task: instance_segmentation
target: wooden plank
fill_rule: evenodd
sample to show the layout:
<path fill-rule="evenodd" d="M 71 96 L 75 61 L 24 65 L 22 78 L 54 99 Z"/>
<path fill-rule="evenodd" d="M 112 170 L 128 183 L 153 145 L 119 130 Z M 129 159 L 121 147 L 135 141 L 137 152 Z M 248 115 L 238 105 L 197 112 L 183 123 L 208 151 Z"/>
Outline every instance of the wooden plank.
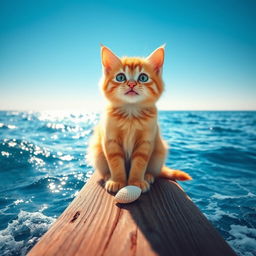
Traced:
<path fill-rule="evenodd" d="M 205 255 L 210 256 L 223 255 L 227 256 L 232 255 L 236 255 L 233 251 L 200 211 L 186 195 L 176 182 L 159 179 L 152 186 L 150 192 L 144 194 L 134 203 L 125 205 L 115 204 L 113 196 L 106 192 L 100 179 L 96 172 L 78 194 L 78 195 L 70 205 L 27 255 L 32 256 L 41 256 L 45 255 L 49 256 L 58 255 L 64 256 L 83 255 L 97 256 L 102 255 L 110 256 L 123 255 L 145 255 L 149 256 L 158 255 L 169 255 L 182 256 L 186 255 L 195 256 Z"/>

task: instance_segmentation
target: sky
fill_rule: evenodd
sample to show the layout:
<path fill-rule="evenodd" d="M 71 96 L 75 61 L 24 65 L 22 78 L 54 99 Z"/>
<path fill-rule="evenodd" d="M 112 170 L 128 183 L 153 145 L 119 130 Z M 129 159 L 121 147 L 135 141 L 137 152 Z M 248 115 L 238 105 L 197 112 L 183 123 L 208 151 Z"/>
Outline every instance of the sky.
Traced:
<path fill-rule="evenodd" d="M 165 82 L 165 91 L 158 103 L 159 109 L 166 110 L 256 110 L 256 1 L 252 0 L 207 0 L 147 1 L 107 0 L 103 1 L 33 0 L 0 0 L 0 110 L 60 110 L 99 111 L 103 106 L 104 100 L 99 90 L 99 82 L 102 72 L 100 56 L 100 44 L 104 44 L 119 56 L 147 56 L 158 47 L 166 42 L 166 51 L 163 78 Z"/>

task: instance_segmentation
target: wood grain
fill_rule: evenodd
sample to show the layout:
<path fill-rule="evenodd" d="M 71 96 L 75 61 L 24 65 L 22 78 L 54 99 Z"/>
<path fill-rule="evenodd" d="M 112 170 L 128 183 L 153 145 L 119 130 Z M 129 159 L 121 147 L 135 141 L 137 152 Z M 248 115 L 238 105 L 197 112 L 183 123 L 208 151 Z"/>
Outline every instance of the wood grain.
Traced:
<path fill-rule="evenodd" d="M 186 195 L 176 182 L 158 179 L 151 188 L 150 192 L 142 195 L 136 202 L 125 205 L 116 204 L 114 201 L 114 196 L 106 192 L 100 179 L 97 173 L 94 173 L 88 182 L 82 189 L 74 200 L 47 232 L 32 249 L 28 254 L 30 256 L 41 256 L 45 255 L 49 256 L 58 255 L 64 256 L 83 255 L 97 256 L 104 255 L 108 256 L 131 255 L 154 256 L 152 255 L 197 256 L 236 255 L 232 249 L 228 245 L 200 211 Z"/>

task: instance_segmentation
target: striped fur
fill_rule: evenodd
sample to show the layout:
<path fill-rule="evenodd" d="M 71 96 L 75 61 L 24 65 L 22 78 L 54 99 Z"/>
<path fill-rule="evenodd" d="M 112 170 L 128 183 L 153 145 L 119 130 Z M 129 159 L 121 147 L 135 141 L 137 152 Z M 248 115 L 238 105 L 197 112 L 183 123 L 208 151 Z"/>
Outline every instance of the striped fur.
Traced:
<path fill-rule="evenodd" d="M 148 191 L 151 184 L 157 176 L 182 180 L 190 179 L 189 175 L 180 171 L 168 170 L 164 165 L 167 149 L 165 142 L 161 138 L 157 121 L 157 109 L 155 104 L 163 92 L 164 86 L 162 79 L 162 68 L 164 60 L 164 47 L 161 47 L 156 50 L 147 58 L 127 57 L 119 58 L 106 47 L 102 46 L 101 52 L 102 56 L 103 72 L 103 76 L 101 80 L 101 86 L 102 92 L 108 102 L 104 115 L 96 128 L 92 137 L 89 149 L 89 158 L 96 170 L 100 172 L 106 181 L 105 187 L 110 192 L 116 192 L 120 189 L 128 184 L 137 186 L 141 188 L 143 192 Z M 139 77 L 142 73 L 148 75 L 148 80 L 144 82 L 139 81 Z M 126 80 L 119 82 L 116 75 L 120 73 L 125 74 Z"/>

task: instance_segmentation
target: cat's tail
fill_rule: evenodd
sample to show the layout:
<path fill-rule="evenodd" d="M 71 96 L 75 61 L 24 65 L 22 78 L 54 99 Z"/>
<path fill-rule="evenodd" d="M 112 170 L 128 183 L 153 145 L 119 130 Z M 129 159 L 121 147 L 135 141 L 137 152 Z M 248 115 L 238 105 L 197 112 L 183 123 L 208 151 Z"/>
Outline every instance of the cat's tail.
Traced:
<path fill-rule="evenodd" d="M 166 166 L 163 166 L 159 175 L 159 177 L 169 179 L 173 179 L 183 181 L 188 180 L 192 180 L 192 178 L 188 173 L 178 170 L 171 169 Z"/>

